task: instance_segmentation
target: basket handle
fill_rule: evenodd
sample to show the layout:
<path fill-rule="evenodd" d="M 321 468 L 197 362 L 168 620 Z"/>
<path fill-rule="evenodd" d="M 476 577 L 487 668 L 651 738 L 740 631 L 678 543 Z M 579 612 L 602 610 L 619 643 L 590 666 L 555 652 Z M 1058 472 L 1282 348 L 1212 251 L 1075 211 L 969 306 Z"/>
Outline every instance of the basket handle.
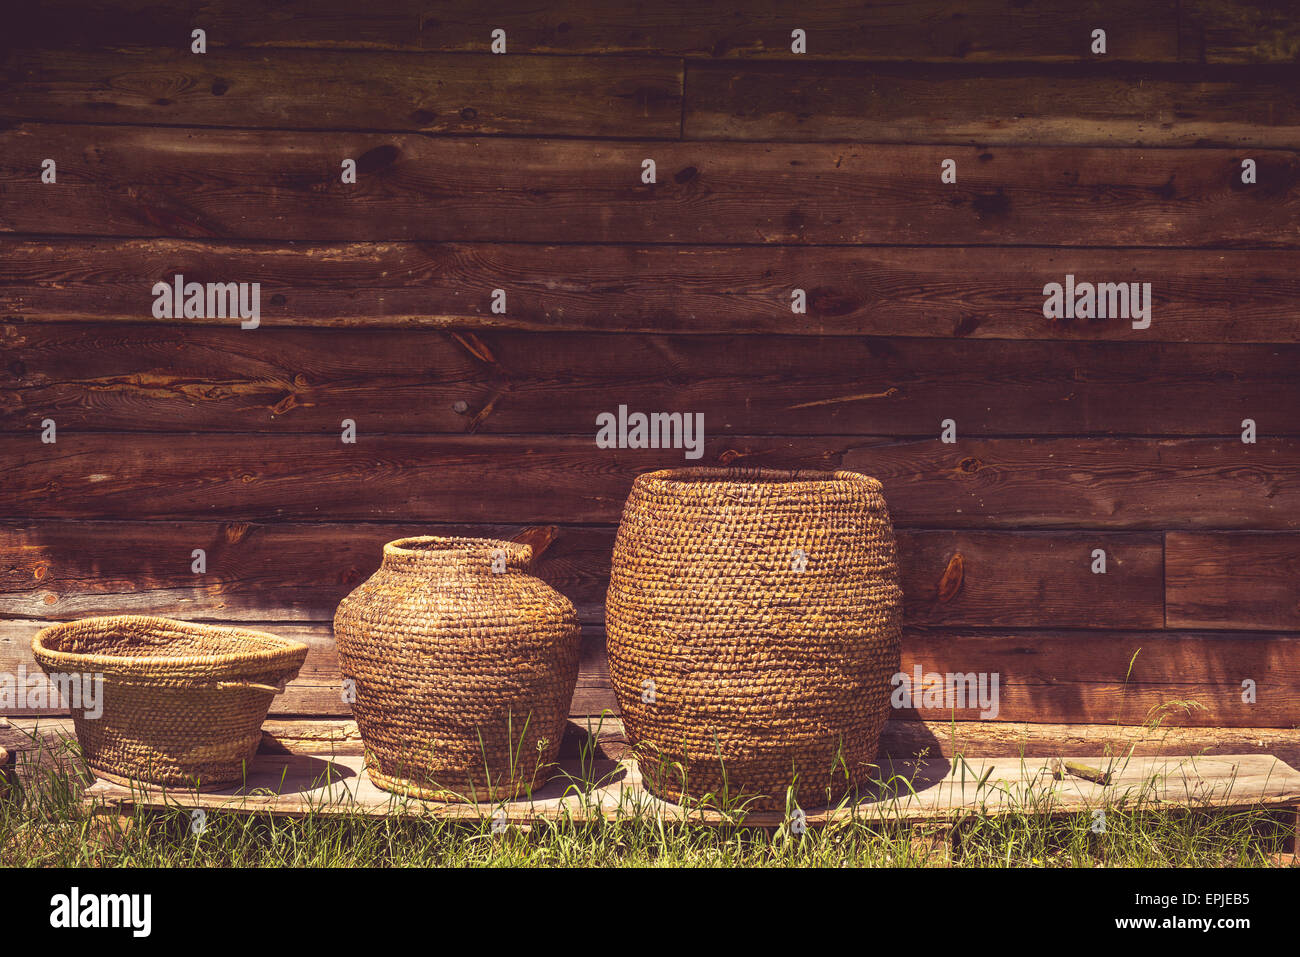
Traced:
<path fill-rule="evenodd" d="M 284 692 L 288 679 L 281 679 L 279 683 L 275 685 L 251 682 L 237 681 L 217 681 L 214 686 L 219 690 L 253 690 L 279 694 Z"/>

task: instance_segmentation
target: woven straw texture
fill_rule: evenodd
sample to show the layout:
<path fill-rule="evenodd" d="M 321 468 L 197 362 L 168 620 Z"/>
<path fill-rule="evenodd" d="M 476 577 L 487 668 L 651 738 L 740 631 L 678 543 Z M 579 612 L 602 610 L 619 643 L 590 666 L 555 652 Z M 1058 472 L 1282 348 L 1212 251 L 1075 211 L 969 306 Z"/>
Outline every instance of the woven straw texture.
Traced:
<path fill-rule="evenodd" d="M 574 607 L 564 596 L 526 572 L 532 556 L 531 547 L 512 542 L 467 538 L 417 537 L 386 544 L 380 569 L 339 604 L 334 623 L 343 676 L 356 683 L 353 710 L 366 748 L 368 771 L 376 786 L 418 798 L 442 801 L 508 800 L 542 784 L 553 771 L 577 677 L 580 635 Z"/>
<path fill-rule="evenodd" d="M 901 604 L 894 536 L 879 482 L 857 473 L 690 468 L 645 473 L 635 480 L 616 539 L 606 610 L 609 665 L 624 723 L 648 788 L 668 800 L 750 801 L 748 808 L 783 808 L 790 784 L 801 802 L 818 803 L 850 793 L 877 773 L 872 762 L 888 709 L 889 681 L 898 670 Z"/>
<path fill-rule="evenodd" d="M 102 676 L 102 716 L 87 718 L 85 702 L 70 701 L 75 730 L 88 767 L 100 776 L 118 782 L 212 790 L 240 782 L 261 740 L 261 727 L 274 697 L 299 672 L 308 650 L 304 644 L 257 631 L 144 616 L 112 616 L 59 624 L 40 631 L 31 642 L 35 658 L 48 675 Z"/>

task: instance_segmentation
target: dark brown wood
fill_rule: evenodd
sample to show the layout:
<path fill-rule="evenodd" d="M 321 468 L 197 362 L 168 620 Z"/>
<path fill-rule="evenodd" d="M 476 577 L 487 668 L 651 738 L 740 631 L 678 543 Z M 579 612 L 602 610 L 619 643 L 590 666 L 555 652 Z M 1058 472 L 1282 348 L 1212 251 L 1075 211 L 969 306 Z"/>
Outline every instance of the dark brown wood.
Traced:
<path fill-rule="evenodd" d="M 383 4 L 360 5 L 343 0 L 286 0 L 269 7 L 258 0 L 194 0 L 160 6 L 152 0 L 47 0 L 14 10 L 8 28 L 20 46 L 176 46 L 187 50 L 192 25 L 205 25 L 210 49 L 223 46 L 360 48 L 478 52 L 487 51 L 493 27 L 507 30 L 508 56 L 531 53 L 646 53 L 700 57 L 792 57 L 790 31 L 797 26 L 808 31 L 807 57 L 962 60 L 1095 60 L 1089 49 L 1092 29 L 1107 28 L 1109 59 L 1172 60 L 1178 56 L 1178 5 L 1172 0 L 1103 6 L 1058 0 L 1019 5 L 1000 0 L 917 0 L 904 4 L 881 4 L 852 0 L 828 0 L 796 9 L 780 0 L 755 0 L 733 5 L 667 0 L 653 4 L 600 0 L 563 0 L 547 4 L 499 3 L 487 8 L 474 0 L 453 0 L 432 5 L 424 0 L 387 0 Z"/>
<path fill-rule="evenodd" d="M 905 604 L 905 623 L 916 625 L 977 625 L 995 627 L 1163 628 L 1164 621 L 1161 535 L 1155 534 L 1125 534 L 1086 532 L 1006 532 L 902 530 L 899 534 L 899 556 Z M 1095 548 L 1106 553 L 1106 573 L 1093 573 Z M 956 583 L 947 573 L 958 560 L 961 574 Z"/>
<path fill-rule="evenodd" d="M 1283 247 L 1300 245 L 1300 157 L 1291 152 L 1252 150 L 1260 181 L 1251 187 L 1240 182 L 1242 153 L 1231 150 L 1117 150 L 1093 148 L 898 146 L 432 138 L 417 134 L 328 133 L 20 124 L 0 133 L 0 232 L 219 238 L 366 240 L 764 243 L 1229 246 Z M 358 159 L 359 181 L 353 187 L 339 183 L 339 163 L 346 156 Z M 964 172 L 956 185 L 940 183 L 940 161 L 951 156 Z M 43 158 L 62 159 L 58 183 L 42 185 L 39 174 Z M 646 157 L 657 162 L 657 182 L 640 181 Z"/>
<path fill-rule="evenodd" d="M 371 520 L 414 522 L 615 523 L 635 475 L 651 468 L 687 464 L 683 450 L 597 449 L 593 437 L 405 437 L 368 434 L 362 425 L 356 445 L 344 445 L 338 436 L 227 434 L 62 434 L 55 445 L 42 444 L 37 433 L 0 436 L 0 513 L 19 520 L 119 518 L 342 521 Z M 1028 527 L 1300 529 L 1300 443 L 1264 435 L 1256 445 L 1218 439 L 961 439 L 950 446 L 935 439 L 913 440 L 728 436 L 709 438 L 697 464 L 858 470 L 881 479 L 896 525 L 950 528 Z"/>
<path fill-rule="evenodd" d="M 519 532 L 515 526 L 442 526 L 377 523 L 313 525 L 186 522 L 47 522 L 29 526 L 0 525 L 0 616 L 63 619 L 102 614 L 151 613 L 163 607 L 180 616 L 249 621 L 331 620 L 338 602 L 378 567 L 383 543 L 411 533 L 512 538 Z M 1111 628 L 1164 626 L 1160 536 L 1147 533 L 1081 532 L 960 532 L 902 529 L 898 533 L 906 622 L 915 625 Z M 574 601 L 582 622 L 602 622 L 614 528 L 568 526 L 557 529 L 553 543 L 532 567 L 535 573 Z M 940 598 L 938 584 L 957 555 L 964 561 L 964 578 L 946 600 Z M 1093 548 L 1107 551 L 1107 574 L 1091 573 Z M 193 574 L 193 549 L 203 548 L 207 572 Z"/>
<path fill-rule="evenodd" d="M 977 66 L 929 66 L 841 63 L 721 61 L 688 64 L 684 130 L 686 138 L 788 141 L 848 141 L 957 143 L 989 147 L 1027 143 L 1088 146 L 1210 146 L 1293 148 L 1300 144 L 1300 75 L 1293 67 L 1219 70 L 1185 66 L 1117 70 L 1093 63 L 1059 69 Z M 966 171 L 958 164 L 958 183 Z"/>
<path fill-rule="evenodd" d="M 181 274 L 192 281 L 258 281 L 263 326 L 400 327 L 416 326 L 492 330 L 919 336 L 924 337 L 1222 342 L 1300 342 L 1300 252 L 1117 249 L 889 248 L 532 245 L 375 243 L 279 245 L 168 240 L 21 239 L 0 239 L 0 314 L 33 323 L 75 321 L 152 322 L 153 284 Z M 1089 282 L 1151 282 L 1154 300 L 1151 327 L 1137 330 L 1123 320 L 1051 320 L 1043 317 L 1044 285 L 1064 282 L 1067 273 Z M 490 313 L 490 290 L 508 290 L 507 314 Z M 791 313 L 791 292 L 798 287 L 808 292 L 807 314 Z M 176 325 L 236 325 L 227 319 L 175 319 Z"/>
<path fill-rule="evenodd" d="M 1295 63 L 1300 45 L 1300 16 L 1292 4 L 1281 0 L 1180 0 L 1180 57 L 1185 60 L 1215 63 Z"/>
<path fill-rule="evenodd" d="M 251 51 L 215 49 L 202 56 L 177 48 L 91 52 L 61 49 L 14 51 L 0 59 L 5 76 L 1 114 L 8 119 L 77 123 L 126 123 L 315 130 L 390 130 L 448 134 L 570 135 L 677 139 L 681 128 L 682 62 L 630 57 L 478 56 L 365 52 L 337 53 L 299 50 Z"/>
<path fill-rule="evenodd" d="M 1253 446 L 1234 440 L 1053 440 L 967 440 L 946 446 L 936 442 L 889 442 L 846 450 L 839 460 L 844 466 L 881 478 L 896 522 L 948 526 L 1072 526 L 1149 528 L 1184 527 L 1287 529 L 1300 528 L 1300 512 L 1291 500 L 1300 490 L 1300 449 L 1288 439 L 1266 439 Z"/>
<path fill-rule="evenodd" d="M 521 533 L 520 526 L 484 525 L 431 525 L 423 523 L 284 524 L 218 523 L 191 521 L 135 523 L 49 522 L 28 526 L 0 526 L 0 617 L 68 619 L 100 614 L 153 613 L 161 609 L 179 617 L 250 621 L 332 620 L 338 602 L 379 568 L 384 543 L 413 534 L 456 535 L 510 539 Z M 533 564 L 532 571 L 574 601 L 582 621 L 601 622 L 614 529 L 573 526 L 558 529 L 554 541 Z M 206 573 L 194 574 L 192 551 L 197 548 L 205 552 Z"/>
<path fill-rule="evenodd" d="M 344 418 L 369 431 L 440 433 L 594 433 L 598 416 L 625 404 L 629 410 L 700 411 L 710 433 L 934 435 L 942 419 L 959 414 L 965 435 L 1238 435 L 1244 417 L 1266 422 L 1270 434 L 1300 434 L 1300 417 L 1273 418 L 1275 408 L 1300 408 L 1300 346 L 1017 342 L 786 336 L 666 336 L 477 332 L 484 354 L 458 334 L 439 331 L 194 328 L 160 325 L 0 324 L 0 431 L 30 431 L 50 416 L 66 430 L 338 432 Z"/>
<path fill-rule="evenodd" d="M 910 630 L 904 638 L 901 673 L 912 675 L 919 664 L 923 674 L 999 674 L 1000 704 L 997 720 L 1097 723 L 1128 725 L 1163 724 L 1228 727 L 1293 725 L 1295 693 L 1300 684 L 1300 636 L 1266 633 L 1251 637 L 1181 632 L 997 633 Z M 900 715 L 973 721 L 981 709 L 966 707 L 935 714 L 933 709 L 903 709 Z M 1257 682 L 1257 703 L 1244 703 L 1242 681 L 1248 679 Z"/>
<path fill-rule="evenodd" d="M 1168 627 L 1300 630 L 1300 536 L 1289 534 L 1263 534 L 1170 532 L 1166 537 L 1167 619 Z"/>

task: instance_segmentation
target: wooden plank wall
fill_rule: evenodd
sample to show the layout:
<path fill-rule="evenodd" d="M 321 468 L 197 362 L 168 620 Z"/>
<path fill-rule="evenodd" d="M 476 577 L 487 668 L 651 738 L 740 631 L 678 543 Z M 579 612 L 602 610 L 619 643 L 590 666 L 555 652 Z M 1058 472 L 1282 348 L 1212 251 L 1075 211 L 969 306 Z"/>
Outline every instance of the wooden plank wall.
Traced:
<path fill-rule="evenodd" d="M 310 642 L 308 667 L 275 707 L 279 715 L 345 715 L 329 623 L 338 600 L 377 567 L 382 542 L 415 532 L 510 536 L 542 522 L 558 529 L 538 572 L 576 602 L 586 631 L 575 716 L 615 709 L 603 653 L 602 603 L 614 527 L 635 474 L 684 461 L 681 450 L 598 450 L 594 417 L 618 409 L 705 413 L 705 463 L 857 468 L 882 479 L 899 534 L 906 602 L 905 671 L 999 673 L 1002 721 L 1061 726 L 1109 724 L 1294 729 L 1300 721 L 1300 15 L 1279 4 L 1204 0 L 1110 3 L 919 0 L 910 4 L 746 2 L 567 3 L 191 0 L 51 0 L 6 13 L 0 104 L 0 672 L 31 662 L 26 642 L 43 622 L 118 611 L 255 623 Z M 1152 283 L 1152 322 L 1043 318 L 1043 287 L 1070 274 L 1089 281 Z M 151 287 L 180 273 L 193 280 L 261 283 L 260 327 L 224 318 L 155 319 Z M 951 718 L 979 727 L 971 710 L 897 714 L 900 723 Z M 1093 29 L 1107 30 L 1106 55 L 1089 51 Z M 190 52 L 191 29 L 206 30 L 207 53 Z M 506 55 L 488 52 L 495 28 L 506 30 Z M 339 181 L 343 159 L 357 160 L 357 183 Z M 343 419 L 357 422 L 356 445 L 339 441 Z M 807 53 L 790 52 L 794 28 L 807 31 Z M 207 573 L 191 573 L 193 549 L 206 550 Z M 940 182 L 943 160 L 956 160 L 957 183 Z M 806 291 L 807 313 L 791 313 L 792 290 Z M 42 160 L 56 160 L 57 182 L 42 183 Z M 957 442 L 939 441 L 944 419 L 956 421 Z M 642 160 L 655 160 L 658 181 L 642 183 Z M 1257 422 L 1257 441 L 1242 442 L 1243 419 Z"/>

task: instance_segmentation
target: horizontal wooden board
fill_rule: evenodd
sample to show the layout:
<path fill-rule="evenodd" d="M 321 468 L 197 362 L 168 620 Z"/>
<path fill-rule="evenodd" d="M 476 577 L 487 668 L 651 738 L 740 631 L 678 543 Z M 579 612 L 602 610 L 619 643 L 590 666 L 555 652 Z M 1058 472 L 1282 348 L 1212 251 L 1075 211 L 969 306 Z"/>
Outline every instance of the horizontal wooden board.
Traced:
<path fill-rule="evenodd" d="M 318 130 L 407 130 L 444 134 L 503 134 L 678 138 L 681 128 L 682 67 L 680 61 L 627 57 L 473 56 L 352 51 L 346 54 L 300 50 L 250 51 L 215 49 L 202 56 L 179 48 L 100 52 L 59 49 L 12 51 L 0 59 L 6 79 L 0 115 L 7 119 L 76 123 L 124 123 Z"/>
<path fill-rule="evenodd" d="M 50 522 L 32 526 L 0 525 L 0 616 L 65 619 L 101 614 L 165 612 L 184 617 L 262 621 L 332 619 L 338 602 L 378 567 L 383 543 L 412 533 L 505 538 L 519 534 L 518 526 L 440 526 L 375 523 L 330 525 L 181 522 Z M 906 623 L 1006 627 L 1138 628 L 1163 626 L 1163 586 L 1160 536 L 1147 533 L 954 531 L 900 529 L 898 539 Z M 583 622 L 602 622 L 614 535 L 613 527 L 564 526 L 534 566 L 534 572 L 573 601 Z M 1094 547 L 1107 553 L 1106 574 L 1092 573 Z M 191 571 L 195 548 L 204 549 L 206 572 Z"/>
<path fill-rule="evenodd" d="M 1135 725 L 1161 718 L 1161 724 L 1230 727 L 1294 727 L 1296 690 L 1300 685 L 1300 637 L 1265 633 L 1246 637 L 1178 632 L 971 632 L 912 629 L 904 634 L 900 671 L 911 678 L 919 665 L 923 674 L 981 674 L 998 676 L 997 714 L 983 720 Z M 341 682 L 329 624 L 275 623 L 269 630 L 307 642 L 312 650 L 303 673 L 271 706 L 276 715 L 341 715 L 349 713 L 340 693 Z M 609 679 L 602 631 L 589 628 L 585 633 L 579 681 L 571 711 L 574 716 L 618 709 Z M 0 621 L 0 673 L 15 673 L 20 663 L 32 669 L 29 643 L 40 622 Z M 979 720 L 979 705 L 962 708 L 929 707 L 896 709 L 898 719 Z M 1243 679 L 1257 681 L 1258 701 L 1250 705 L 1241 701 Z"/>
<path fill-rule="evenodd" d="M 1181 632 L 997 633 L 914 630 L 906 633 L 900 670 L 910 675 L 919 664 L 923 673 L 999 673 L 1000 705 L 998 720 L 1099 723 L 1146 724 L 1161 716 L 1161 723 L 1212 726 L 1295 726 L 1295 702 L 1300 683 L 1300 636 L 1267 633 L 1249 637 Z M 976 719 L 978 707 L 935 712 L 936 708 L 904 709 L 904 713 L 931 718 Z M 1253 703 L 1242 702 L 1244 679 L 1256 682 L 1257 700 Z"/>
<path fill-rule="evenodd" d="M 1300 56 L 1300 11 L 1285 0 L 1180 0 L 1180 55 L 1181 59 L 1213 63 L 1295 63 Z"/>
<path fill-rule="evenodd" d="M 483 525 L 464 526 L 373 523 L 336 525 L 181 522 L 120 523 L 52 522 L 29 526 L 0 526 L 0 616 L 61 619 L 116 613 L 167 614 L 187 618 L 263 621 L 332 620 L 339 601 L 378 569 L 384 543 L 412 535 L 459 535 L 510 539 L 521 532 L 521 526 Z M 535 562 L 531 571 L 573 600 L 583 621 L 601 621 L 614 529 L 575 526 L 561 528 L 552 543 Z M 194 574 L 192 551 L 197 548 L 205 551 L 206 573 Z"/>
<path fill-rule="evenodd" d="M 1263 728 L 1166 727 L 974 721 L 963 722 L 892 719 L 885 723 L 878 755 L 891 758 L 975 756 L 1052 757 L 1069 754 L 1127 755 L 1269 753 L 1295 768 L 1300 762 L 1300 737 L 1293 729 Z M 364 747 L 355 721 L 345 718 L 272 719 L 265 724 L 262 753 L 325 754 L 361 754 Z M 630 753 L 626 733 L 619 716 L 572 717 L 561 750 L 561 757 L 579 757 L 584 746 L 598 757 L 618 759 Z M 44 734 L 72 733 L 69 719 L 48 718 L 38 724 Z M 14 740 L 31 730 L 32 719 L 15 719 Z"/>
<path fill-rule="evenodd" d="M 865 3 L 860 0 L 827 0 L 796 9 L 778 0 L 752 0 L 736 6 L 672 0 L 652 4 L 602 0 L 561 0 L 543 6 L 514 2 L 492 4 L 490 11 L 474 0 L 452 0 L 431 6 L 424 0 L 388 0 L 381 4 L 360 5 L 343 0 L 281 0 L 270 7 L 256 0 L 197 0 L 160 6 L 150 0 L 46 0 L 15 10 L 10 25 L 16 46 L 186 46 L 194 23 L 206 25 L 209 46 L 364 48 L 482 52 L 488 49 L 494 27 L 506 30 L 508 55 L 535 53 L 646 53 L 700 57 L 791 57 L 791 29 L 803 28 L 808 36 L 807 57 L 968 60 L 1089 60 L 1091 32 L 1098 25 L 1108 29 L 1108 58 L 1170 61 L 1178 56 L 1178 5 L 1172 0 L 1123 5 L 1048 0 L 1023 6 L 1000 0 L 917 0 L 904 4 Z"/>
<path fill-rule="evenodd" d="M 905 604 L 905 625 L 974 625 L 994 627 L 1164 628 L 1162 535 L 1149 533 L 944 531 L 903 529 L 898 532 L 898 552 Z M 1105 573 L 1092 571 L 1100 567 L 1094 553 L 1098 548 L 1105 553 Z"/>
<path fill-rule="evenodd" d="M 274 715 L 350 715 L 351 707 L 343 700 L 341 671 L 331 625 L 327 622 L 276 622 L 263 624 L 264 630 L 308 645 L 308 656 L 299 676 L 287 684 L 285 691 L 274 699 L 270 713 Z M 574 714 L 597 715 L 605 710 L 618 708 L 609 679 L 603 630 L 584 628 L 578 679 L 571 707 Z M 18 676 L 41 673 L 29 648 L 31 639 L 48 621 L 0 619 L 0 675 Z M 11 709 L 11 714 L 65 714 L 67 709 L 51 708 L 38 712 L 29 708 Z M 155 613 L 165 613 L 166 609 L 155 609 Z"/>
<path fill-rule="evenodd" d="M 330 133 L 21 124 L 0 132 L 0 232 L 258 239 L 500 241 L 1128 246 L 1300 246 L 1300 156 L 1293 152 L 1252 150 L 1259 182 L 1242 185 L 1240 151 L 1203 149 L 1145 150 L 825 144 L 701 143 L 430 137 L 419 134 Z M 964 172 L 956 185 L 940 183 L 940 163 L 950 156 Z M 339 183 L 339 163 L 348 156 L 358 160 L 358 184 Z M 57 184 L 39 182 L 44 158 L 63 160 Z M 640 180 L 646 157 L 658 164 L 655 184 Z"/>
<path fill-rule="evenodd" d="M 1053 70 L 972 66 L 918 68 L 883 64 L 719 61 L 688 64 L 683 130 L 687 138 L 788 141 L 856 141 L 969 144 L 989 147 L 1027 143 L 1090 146 L 1222 146 L 1295 148 L 1300 142 L 1300 74 L 1290 66 L 1275 70 L 1256 66 L 1244 71 L 1181 66 L 1165 69 L 1107 69 L 1095 64 Z M 966 171 L 958 164 L 958 183 Z"/>
<path fill-rule="evenodd" d="M 882 764 L 872 775 L 881 784 L 849 806 L 810 801 L 805 823 L 814 826 L 850 822 L 954 825 L 1013 815 L 1017 825 L 1026 814 L 1076 815 L 1083 819 L 1110 808 L 1168 813 L 1173 809 L 1251 809 L 1276 808 L 1291 821 L 1300 792 L 1300 773 L 1267 754 L 1119 758 L 1077 753 L 1066 759 L 1087 766 L 1104 764 L 1110 777 L 1104 783 L 1069 775 L 1054 781 L 1050 759 L 973 758 L 955 765 L 941 758 Z M 490 820 L 531 827 L 541 822 L 689 822 L 691 826 L 736 826 L 736 813 L 679 805 L 656 798 L 644 784 L 637 761 L 588 763 L 570 759 L 561 762 L 549 782 L 516 801 L 476 803 L 473 796 L 445 804 L 401 799 L 375 785 L 360 755 L 340 755 L 329 761 L 307 756 L 260 754 L 249 763 L 246 779 L 237 786 L 203 793 L 97 780 L 84 791 L 82 806 L 93 813 L 136 821 L 143 811 L 176 813 L 178 809 L 202 808 L 222 813 L 312 819 L 331 816 L 455 820 L 483 825 Z M 786 810 L 745 810 L 744 825 L 777 829 L 791 824 Z"/>
<path fill-rule="evenodd" d="M 654 468 L 690 464 L 857 470 L 881 479 L 896 524 L 945 528 L 1030 527 L 1300 529 L 1300 445 L 1293 439 L 1268 437 L 1266 421 L 1258 444 L 1212 439 L 962 439 L 951 445 L 931 440 L 752 437 L 708 438 L 701 459 L 687 461 L 684 450 L 597 449 L 593 437 L 481 436 L 457 437 L 378 436 L 359 431 L 357 445 L 344 445 L 338 437 L 303 435 L 195 434 L 61 434 L 56 444 L 43 444 L 36 433 L 0 436 L 0 513 L 13 519 L 92 518 L 350 521 L 355 520 L 474 523 L 616 523 L 635 474 Z"/>
<path fill-rule="evenodd" d="M 1300 764 L 1300 735 L 1290 728 L 1143 727 L 1139 726 L 973 721 L 940 721 L 908 720 L 895 717 L 884 724 L 878 756 L 897 759 L 920 757 L 1058 757 L 1063 754 L 1132 755 L 1212 755 L 1254 753 L 1271 754 L 1293 767 Z M 355 721 L 342 716 L 321 718 L 269 718 L 263 728 L 262 754 L 338 755 L 363 753 L 363 744 Z M 561 757 L 578 757 L 594 737 L 595 757 L 618 760 L 630 753 L 626 733 L 619 716 L 573 716 L 566 730 Z M 74 734 L 70 717 L 50 717 L 13 719 L 9 728 L 0 717 L 0 742 L 19 751 L 31 748 L 34 740 L 59 740 Z"/>
<path fill-rule="evenodd" d="M 1171 532 L 1167 537 L 1166 558 L 1168 626 L 1175 627 L 1300 630 L 1300 536 L 1289 534 L 1261 534 Z"/>
<path fill-rule="evenodd" d="M 338 432 L 343 419 L 382 433 L 594 433 L 599 416 L 625 406 L 632 411 L 698 411 L 710 433 L 934 435 L 942 419 L 956 415 L 965 435 L 1239 435 L 1246 417 L 1268 422 L 1269 434 L 1300 434 L 1300 417 L 1272 418 L 1273 410 L 1300 407 L 1300 346 L 1018 342 L 787 336 L 668 336 L 514 333 L 459 334 L 437 331 L 196 328 L 162 325 L 0 324 L 0 431 L 29 431 L 50 417 L 66 430 Z"/>
<path fill-rule="evenodd" d="M 9 239 L 0 239 L 0 314 L 31 323 L 65 321 L 154 322 L 152 288 L 158 281 L 259 282 L 262 326 L 396 327 L 419 326 L 490 330 L 857 335 L 975 338 L 1225 342 L 1300 342 L 1300 251 L 1281 251 L 1005 248 L 855 248 L 480 244 L 451 243 L 255 244 L 181 240 Z M 1151 326 L 1142 330 L 1123 320 L 1045 319 L 1043 287 L 1066 282 L 1067 274 L 1089 283 L 1151 283 Z M 507 290 L 507 313 L 491 313 L 491 290 Z M 236 325 L 227 318 L 183 318 L 176 325 Z M 792 290 L 807 292 L 807 313 L 791 313 Z"/>

